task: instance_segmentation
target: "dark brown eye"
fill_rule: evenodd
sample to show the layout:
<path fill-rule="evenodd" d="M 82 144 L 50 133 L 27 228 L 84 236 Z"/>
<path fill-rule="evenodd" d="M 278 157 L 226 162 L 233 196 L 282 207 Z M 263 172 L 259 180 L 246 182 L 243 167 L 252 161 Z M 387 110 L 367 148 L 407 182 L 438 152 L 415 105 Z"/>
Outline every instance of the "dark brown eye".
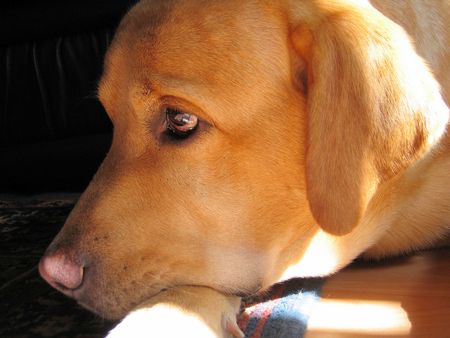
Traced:
<path fill-rule="evenodd" d="M 196 127 L 198 123 L 198 119 L 197 116 L 190 114 L 171 108 L 167 108 L 165 112 L 166 114 L 167 125 L 167 129 L 175 134 L 180 137 L 185 137 L 189 136 Z"/>

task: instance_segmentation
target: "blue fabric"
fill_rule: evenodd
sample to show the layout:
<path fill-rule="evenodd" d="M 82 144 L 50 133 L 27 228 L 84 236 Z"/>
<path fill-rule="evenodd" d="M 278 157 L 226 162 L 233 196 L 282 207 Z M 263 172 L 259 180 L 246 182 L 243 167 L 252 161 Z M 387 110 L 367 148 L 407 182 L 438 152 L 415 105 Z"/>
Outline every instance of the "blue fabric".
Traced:
<path fill-rule="evenodd" d="M 284 283 L 276 285 L 268 295 L 260 297 L 244 300 L 243 311 L 239 320 L 239 324 L 248 338 L 290 338 L 295 337 L 301 338 L 305 333 L 309 316 L 314 306 L 320 298 L 320 293 L 324 279 L 320 278 L 311 278 L 309 279 L 294 279 Z"/>

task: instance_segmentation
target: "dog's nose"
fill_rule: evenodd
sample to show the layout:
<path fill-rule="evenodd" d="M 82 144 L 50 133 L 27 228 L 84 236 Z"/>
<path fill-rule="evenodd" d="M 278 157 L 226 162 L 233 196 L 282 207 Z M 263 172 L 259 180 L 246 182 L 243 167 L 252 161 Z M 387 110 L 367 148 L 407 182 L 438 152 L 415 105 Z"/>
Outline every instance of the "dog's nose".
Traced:
<path fill-rule="evenodd" d="M 56 252 L 55 254 L 44 256 L 39 263 L 39 271 L 43 279 L 47 281 L 52 286 L 66 294 L 72 297 L 72 290 L 80 287 L 83 281 L 83 266 L 78 264 L 69 256 L 59 252 Z"/>

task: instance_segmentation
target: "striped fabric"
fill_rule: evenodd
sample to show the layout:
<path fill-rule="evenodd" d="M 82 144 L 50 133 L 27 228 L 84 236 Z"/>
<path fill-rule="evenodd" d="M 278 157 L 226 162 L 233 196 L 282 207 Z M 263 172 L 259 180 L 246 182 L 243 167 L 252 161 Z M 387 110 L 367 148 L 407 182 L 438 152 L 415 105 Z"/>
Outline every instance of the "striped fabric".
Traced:
<path fill-rule="evenodd" d="M 320 292 L 324 279 L 320 278 L 311 278 L 309 279 L 294 279 L 287 282 L 275 285 L 268 294 L 246 299 L 244 299 L 240 315 L 238 320 L 238 324 L 245 334 L 245 338 L 301 338 L 305 334 L 308 319 L 311 311 L 316 302 L 320 299 Z"/>

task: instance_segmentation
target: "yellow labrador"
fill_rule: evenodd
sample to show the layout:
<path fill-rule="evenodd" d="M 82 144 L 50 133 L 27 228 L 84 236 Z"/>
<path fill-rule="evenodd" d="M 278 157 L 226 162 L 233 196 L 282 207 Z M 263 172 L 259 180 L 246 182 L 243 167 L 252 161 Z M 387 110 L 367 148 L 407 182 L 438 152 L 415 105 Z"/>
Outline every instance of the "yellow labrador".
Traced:
<path fill-rule="evenodd" d="M 250 294 L 292 277 L 324 276 L 336 272 L 357 257 L 378 258 L 449 244 L 450 225 L 450 141 L 447 129 L 449 114 L 438 84 L 425 62 L 417 55 L 408 35 L 395 22 L 402 24 L 414 40 L 420 56 L 425 57 L 441 85 L 444 99 L 450 102 L 450 31 L 446 21 L 450 16 L 449 1 L 417 1 L 283 0 L 145 0 L 136 5 L 122 21 L 106 57 L 104 73 L 99 86 L 99 97 L 114 124 L 114 141 L 106 159 L 40 263 L 40 274 L 53 286 L 95 312 L 109 318 L 121 318 L 138 305 L 156 316 L 149 319 L 153 330 L 159 325 L 158 315 L 167 310 L 187 319 L 199 336 L 202 329 L 213 335 L 241 335 L 234 322 L 239 296 Z M 135 317 L 131 315 L 111 335 L 128 330 Z M 169 330 L 167 336 L 178 334 Z"/>

